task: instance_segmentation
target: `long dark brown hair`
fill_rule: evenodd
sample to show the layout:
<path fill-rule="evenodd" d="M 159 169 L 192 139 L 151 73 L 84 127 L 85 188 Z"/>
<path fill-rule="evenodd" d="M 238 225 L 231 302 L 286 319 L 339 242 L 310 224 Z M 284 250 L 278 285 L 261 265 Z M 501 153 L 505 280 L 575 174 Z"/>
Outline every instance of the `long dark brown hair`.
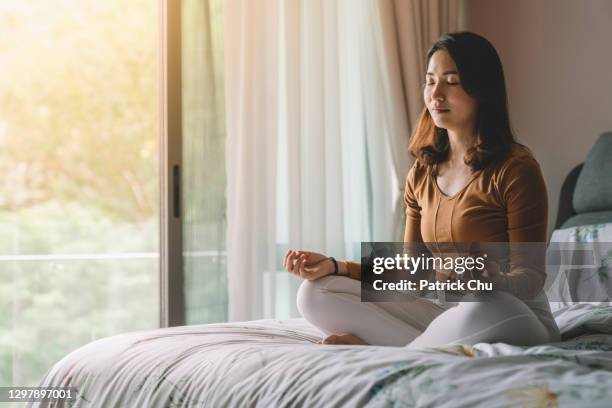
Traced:
<path fill-rule="evenodd" d="M 476 143 L 466 152 L 465 163 L 475 171 L 483 168 L 494 159 L 507 154 L 516 142 L 510 124 L 507 103 L 507 96 L 502 65 L 499 57 L 493 45 L 483 37 L 471 32 L 444 33 L 433 45 L 427 53 L 427 66 L 434 52 L 441 50 L 447 51 L 456 64 L 463 89 L 477 101 L 477 110 L 475 128 L 478 137 Z M 408 151 L 422 164 L 428 166 L 433 174 L 437 174 L 437 165 L 448 159 L 449 145 L 448 133 L 446 129 L 436 127 L 426 106 L 425 107 L 412 134 Z"/>

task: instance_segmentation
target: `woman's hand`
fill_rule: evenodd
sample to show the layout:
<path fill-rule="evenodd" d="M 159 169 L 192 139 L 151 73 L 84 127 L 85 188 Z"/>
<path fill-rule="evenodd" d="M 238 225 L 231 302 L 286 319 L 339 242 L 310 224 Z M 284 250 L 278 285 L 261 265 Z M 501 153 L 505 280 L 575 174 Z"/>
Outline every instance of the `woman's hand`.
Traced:
<path fill-rule="evenodd" d="M 485 262 L 485 267 L 483 271 L 479 274 L 478 278 L 486 282 L 495 282 L 501 273 L 501 269 L 498 262 L 493 260 L 489 260 Z"/>
<path fill-rule="evenodd" d="M 330 274 L 334 272 L 334 264 L 328 257 L 320 253 L 305 251 L 298 251 L 289 249 L 284 260 L 284 268 L 289 272 L 303 279 L 310 280 L 315 280 Z"/>
<path fill-rule="evenodd" d="M 337 334 L 331 335 L 318 341 L 317 344 L 332 344 L 353 345 L 369 345 L 365 341 L 357 336 L 347 333 L 345 334 Z"/>

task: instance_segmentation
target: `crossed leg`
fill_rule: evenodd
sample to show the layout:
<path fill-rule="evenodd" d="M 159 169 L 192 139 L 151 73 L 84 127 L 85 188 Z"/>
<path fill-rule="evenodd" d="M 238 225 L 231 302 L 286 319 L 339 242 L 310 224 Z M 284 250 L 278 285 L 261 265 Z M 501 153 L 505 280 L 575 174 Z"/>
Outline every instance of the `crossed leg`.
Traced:
<path fill-rule="evenodd" d="M 411 299 L 401 302 L 361 302 L 361 282 L 340 276 L 328 276 L 314 281 L 303 281 L 298 293 L 297 305 L 303 317 L 326 334 L 338 334 L 349 333 L 363 339 L 367 344 L 387 346 L 407 346 L 411 348 L 430 347 L 448 344 L 474 344 L 480 342 L 503 342 L 516 345 L 531 345 L 540 344 L 550 341 L 548 331 L 526 304 L 508 293 L 498 292 L 494 295 L 473 295 L 469 302 L 462 302 L 455 306 L 443 306 L 429 300 L 407 295 Z"/>

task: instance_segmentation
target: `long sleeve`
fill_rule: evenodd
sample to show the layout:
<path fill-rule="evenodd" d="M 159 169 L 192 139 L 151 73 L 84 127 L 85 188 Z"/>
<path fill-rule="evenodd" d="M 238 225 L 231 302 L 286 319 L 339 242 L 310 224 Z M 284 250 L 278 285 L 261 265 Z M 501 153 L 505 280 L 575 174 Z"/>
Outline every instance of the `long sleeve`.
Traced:
<path fill-rule="evenodd" d="M 416 200 L 414 192 L 416 168 L 418 164 L 416 162 L 411 168 L 406 178 L 404 197 L 404 201 L 406 208 L 405 212 L 406 216 L 406 222 L 404 238 L 404 243 L 423 242 L 421 231 L 421 208 Z"/>
<path fill-rule="evenodd" d="M 354 262 L 350 261 L 346 261 L 348 272 L 349 270 L 349 277 L 352 279 L 361 280 L 361 264 L 359 263 Z"/>
<path fill-rule="evenodd" d="M 545 183 L 538 163 L 530 156 L 510 160 L 499 173 L 499 191 L 506 208 L 508 225 L 507 230 L 510 247 L 510 271 L 499 275 L 495 281 L 495 287 L 508 292 L 522 299 L 531 299 L 538 295 L 543 288 L 546 277 L 545 267 L 548 202 Z"/>

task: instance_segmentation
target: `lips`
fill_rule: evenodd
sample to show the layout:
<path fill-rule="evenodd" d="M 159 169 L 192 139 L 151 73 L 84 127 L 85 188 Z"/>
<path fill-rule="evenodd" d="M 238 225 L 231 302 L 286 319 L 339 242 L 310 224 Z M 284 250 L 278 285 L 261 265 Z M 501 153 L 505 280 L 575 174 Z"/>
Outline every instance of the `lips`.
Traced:
<path fill-rule="evenodd" d="M 449 109 L 445 109 L 436 108 L 432 109 L 433 112 L 438 113 L 445 113 L 450 111 Z"/>

